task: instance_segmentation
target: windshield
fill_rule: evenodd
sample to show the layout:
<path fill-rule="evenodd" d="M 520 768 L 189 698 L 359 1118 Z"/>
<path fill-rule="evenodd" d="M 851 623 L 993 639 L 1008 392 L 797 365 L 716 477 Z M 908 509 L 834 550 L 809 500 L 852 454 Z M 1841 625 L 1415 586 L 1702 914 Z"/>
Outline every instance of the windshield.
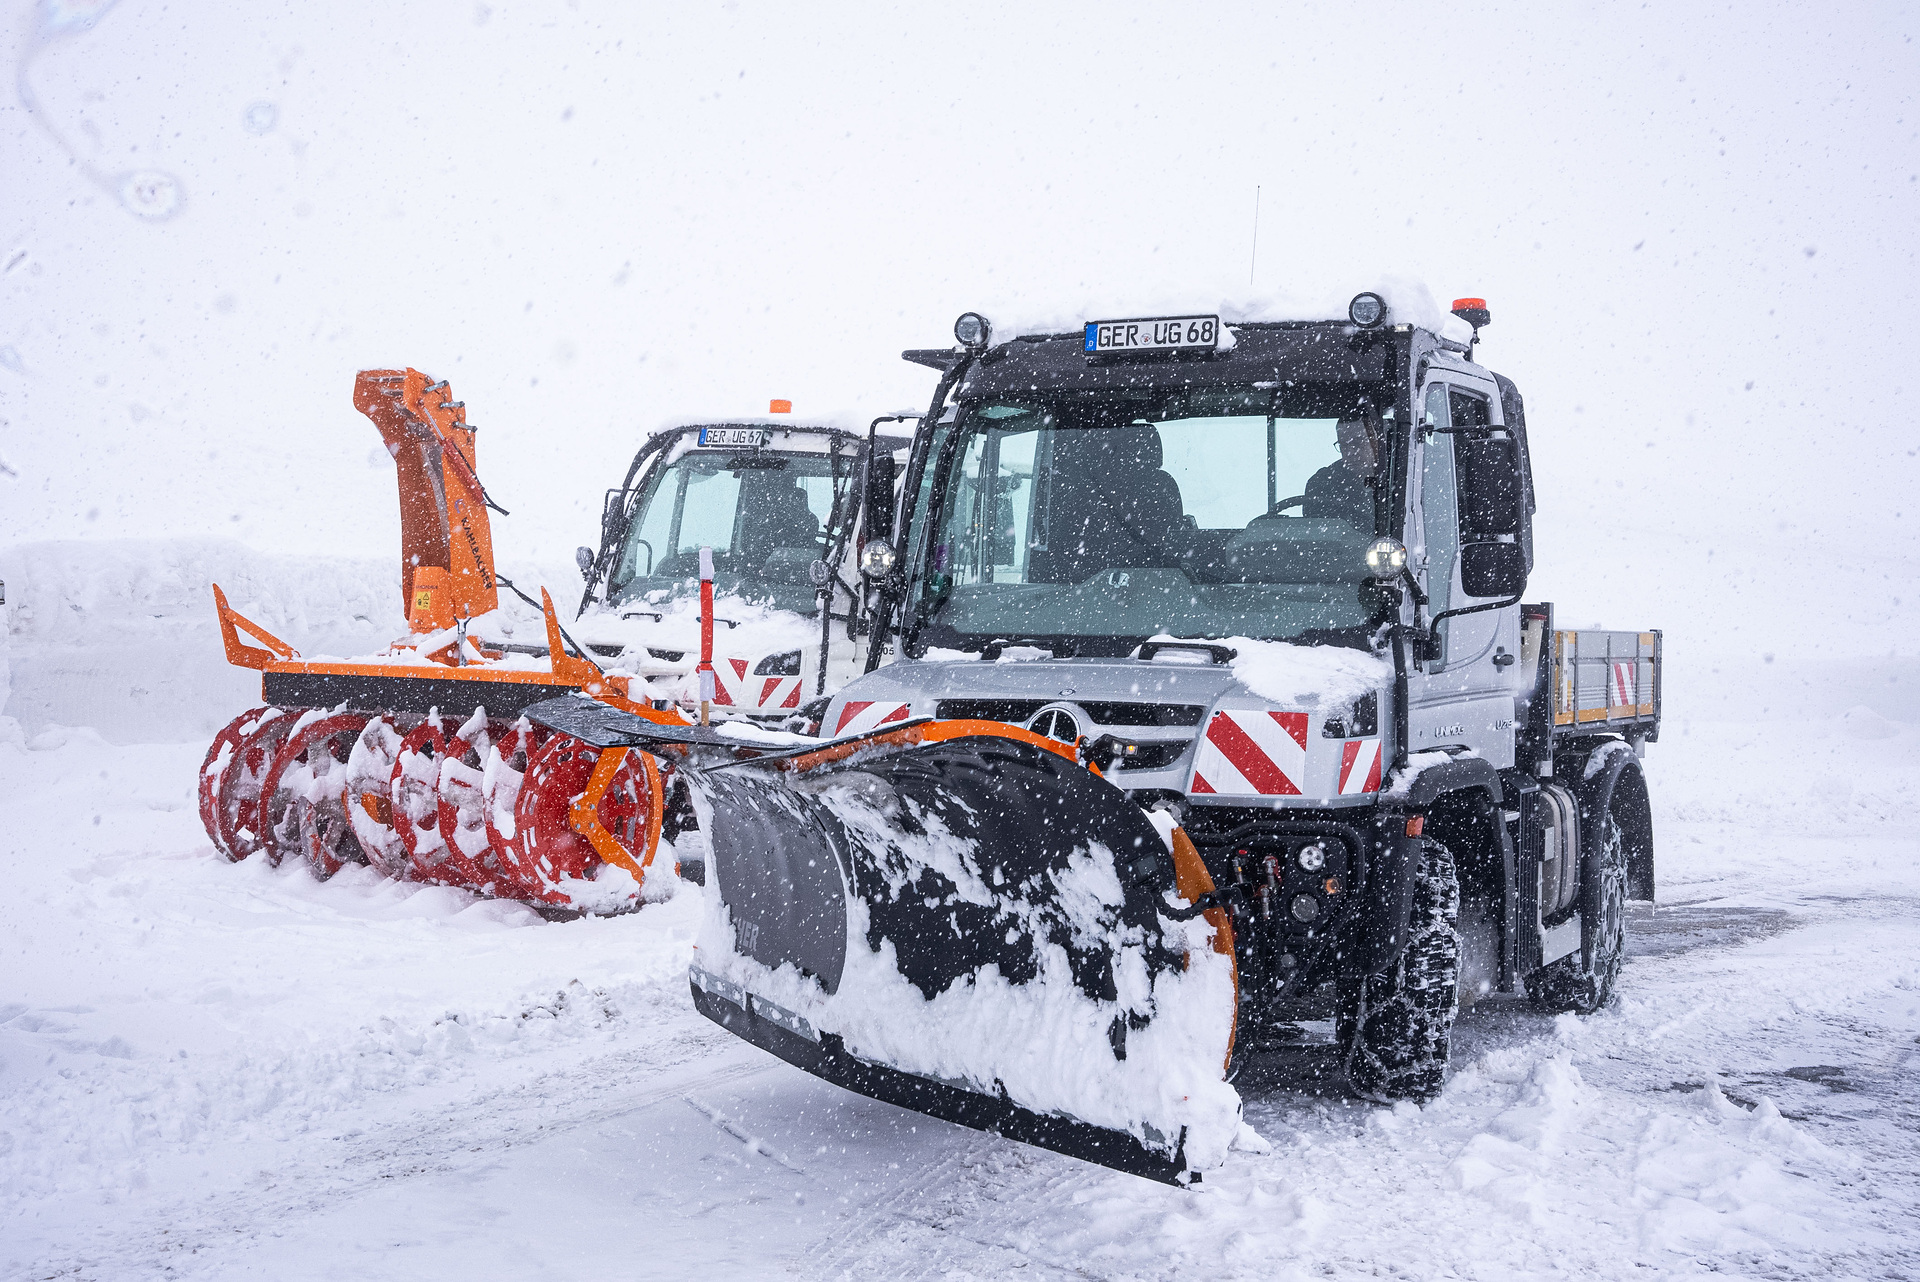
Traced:
<path fill-rule="evenodd" d="M 1239 389 L 1170 394 L 1111 393 L 1068 400 L 993 400 L 965 407 L 941 491 L 917 605 L 926 644 L 972 649 L 993 638 L 1086 639 L 1080 653 L 1120 653 L 1147 636 L 1298 638 L 1305 634 L 1363 630 L 1370 618 L 1361 601 L 1365 547 L 1376 531 L 1373 487 L 1342 461 L 1342 433 L 1357 463 L 1394 411 L 1374 412 L 1362 390 L 1334 389 Z"/>
<path fill-rule="evenodd" d="M 823 454 L 732 453 L 695 449 L 651 473 L 642 486 L 625 539 L 609 579 L 609 600 L 618 603 L 644 599 L 663 600 L 675 592 L 692 590 L 698 579 L 698 550 L 706 545 L 714 551 L 716 589 L 804 613 L 817 610 L 816 590 L 808 574 L 813 561 L 825 559 L 837 501 L 845 507 L 852 460 Z"/>

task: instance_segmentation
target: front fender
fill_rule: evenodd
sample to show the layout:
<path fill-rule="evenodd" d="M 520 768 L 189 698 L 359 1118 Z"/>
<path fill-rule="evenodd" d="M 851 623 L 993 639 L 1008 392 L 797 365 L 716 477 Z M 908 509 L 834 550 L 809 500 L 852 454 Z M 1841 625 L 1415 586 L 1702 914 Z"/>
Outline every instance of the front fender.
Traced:
<path fill-rule="evenodd" d="M 1368 887 L 1361 913 L 1355 969 L 1359 975 L 1383 974 L 1395 964 L 1407 942 L 1415 878 L 1421 861 L 1424 838 L 1404 835 L 1404 822 L 1395 815 L 1374 855 L 1368 878 Z"/>
<path fill-rule="evenodd" d="M 1430 765 L 1406 782 L 1400 796 L 1411 809 L 1406 812 L 1390 812 L 1382 818 L 1382 839 L 1374 855 L 1357 939 L 1357 962 L 1363 974 L 1380 974 L 1391 968 L 1406 947 L 1415 881 L 1426 836 L 1406 836 L 1406 819 L 1424 815 L 1424 811 L 1444 795 L 1473 790 L 1483 791 L 1497 807 L 1504 799 L 1497 769 L 1484 759 L 1467 757 Z"/>

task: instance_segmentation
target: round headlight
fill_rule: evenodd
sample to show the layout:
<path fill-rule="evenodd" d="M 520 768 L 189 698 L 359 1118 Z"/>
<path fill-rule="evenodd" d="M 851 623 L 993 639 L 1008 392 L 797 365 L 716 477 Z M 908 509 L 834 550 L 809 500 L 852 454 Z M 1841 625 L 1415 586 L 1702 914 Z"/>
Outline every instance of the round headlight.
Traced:
<path fill-rule="evenodd" d="M 990 324 L 986 318 L 976 313 L 970 312 L 961 315 L 956 321 L 954 327 L 954 336 L 962 346 L 975 350 L 984 349 L 988 344 L 991 331 Z"/>
<path fill-rule="evenodd" d="M 1360 326 L 1369 327 L 1380 323 L 1386 315 L 1386 304 L 1381 296 L 1372 292 L 1361 292 L 1350 301 L 1349 316 L 1353 323 Z"/>
<path fill-rule="evenodd" d="M 897 553 L 886 540 L 876 538 L 868 541 L 860 552 L 859 567 L 861 573 L 868 578 L 882 578 L 891 573 L 897 563 Z"/>
<path fill-rule="evenodd" d="M 1309 872 L 1317 872 L 1326 865 L 1326 849 L 1321 845 L 1316 843 L 1308 845 L 1301 849 L 1298 855 L 1298 861 L 1301 868 Z"/>
<path fill-rule="evenodd" d="M 1383 582 L 1398 578 L 1407 565 L 1407 553 L 1403 543 L 1388 536 L 1372 540 L 1365 550 L 1365 560 L 1369 575 L 1375 579 Z"/>

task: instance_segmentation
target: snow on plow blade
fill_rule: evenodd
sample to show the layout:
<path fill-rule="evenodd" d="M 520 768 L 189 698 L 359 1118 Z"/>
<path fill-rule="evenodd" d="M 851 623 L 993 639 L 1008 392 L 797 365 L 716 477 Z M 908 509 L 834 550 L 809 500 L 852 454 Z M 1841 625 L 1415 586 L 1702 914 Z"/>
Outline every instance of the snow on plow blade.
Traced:
<path fill-rule="evenodd" d="M 1148 1178 L 1178 1183 L 1221 1161 L 1239 1123 L 1239 1097 L 1222 1077 L 1236 1010 L 1231 961 L 1210 948 L 1207 925 L 1168 917 L 1175 868 L 1163 840 L 1139 808 L 1048 740 L 993 723 L 930 722 L 804 751 L 700 771 L 711 848 L 710 895 L 691 978 L 697 1008 L 733 1033 L 830 1082 L 877 1099 Z"/>

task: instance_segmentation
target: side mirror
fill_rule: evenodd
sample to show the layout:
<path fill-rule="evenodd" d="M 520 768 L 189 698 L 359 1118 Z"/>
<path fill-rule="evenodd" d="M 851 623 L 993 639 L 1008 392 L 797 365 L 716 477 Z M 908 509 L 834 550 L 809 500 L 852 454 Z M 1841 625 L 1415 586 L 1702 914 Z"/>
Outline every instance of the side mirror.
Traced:
<path fill-rule="evenodd" d="M 585 546 L 576 547 L 575 558 L 576 564 L 583 577 L 590 576 L 595 560 L 595 553 L 593 549 Z"/>
<path fill-rule="evenodd" d="M 1461 534 L 1468 541 L 1493 536 L 1518 534 L 1522 526 L 1524 496 L 1516 442 L 1510 437 L 1476 439 L 1457 436 Z"/>
<path fill-rule="evenodd" d="M 1474 597 L 1511 597 L 1520 595 L 1525 589 L 1527 578 L 1524 549 L 1517 543 L 1482 543 L 1468 543 L 1461 549 L 1461 578 L 1464 591 Z"/>
<path fill-rule="evenodd" d="M 890 541 L 894 537 L 896 461 L 892 454 L 876 446 L 867 461 L 863 495 L 863 533 L 866 540 Z"/>
<path fill-rule="evenodd" d="M 605 492 L 601 521 L 601 546 L 610 546 L 618 541 L 617 535 L 624 518 L 626 501 L 631 491 L 620 489 L 610 489 Z"/>

